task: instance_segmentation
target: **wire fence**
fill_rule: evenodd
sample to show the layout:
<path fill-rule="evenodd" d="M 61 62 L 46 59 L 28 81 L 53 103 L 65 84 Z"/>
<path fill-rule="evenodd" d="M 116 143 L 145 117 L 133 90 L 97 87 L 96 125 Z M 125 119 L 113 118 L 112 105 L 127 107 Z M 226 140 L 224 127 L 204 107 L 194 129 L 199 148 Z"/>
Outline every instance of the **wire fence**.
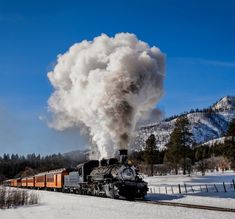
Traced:
<path fill-rule="evenodd" d="M 199 193 L 208 192 L 206 193 L 213 192 L 230 192 L 235 191 L 235 181 L 234 179 L 230 182 L 215 183 L 201 184 L 189 184 L 189 183 L 170 185 L 149 185 L 149 189 L 148 193 L 153 194 L 186 194 Z"/>

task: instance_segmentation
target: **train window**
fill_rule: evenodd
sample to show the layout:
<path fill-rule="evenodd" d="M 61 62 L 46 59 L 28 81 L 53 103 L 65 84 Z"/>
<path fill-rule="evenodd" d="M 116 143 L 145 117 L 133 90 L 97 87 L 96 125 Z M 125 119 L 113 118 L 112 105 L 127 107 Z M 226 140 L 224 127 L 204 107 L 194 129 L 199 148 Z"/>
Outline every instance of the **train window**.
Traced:
<path fill-rule="evenodd" d="M 54 182 L 54 177 L 48 177 L 47 180 L 47 182 Z"/>

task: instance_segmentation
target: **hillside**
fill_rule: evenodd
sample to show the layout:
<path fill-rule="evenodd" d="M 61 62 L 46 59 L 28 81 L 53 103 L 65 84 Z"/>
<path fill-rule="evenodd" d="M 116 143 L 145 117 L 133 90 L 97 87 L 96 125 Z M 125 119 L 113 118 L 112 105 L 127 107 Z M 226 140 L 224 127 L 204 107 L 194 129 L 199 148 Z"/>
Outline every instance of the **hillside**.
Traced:
<path fill-rule="evenodd" d="M 198 144 L 202 144 L 208 141 L 218 138 L 222 137 L 226 131 L 228 127 L 228 125 L 232 118 L 235 118 L 235 96 L 226 96 L 211 106 L 206 109 L 202 110 L 192 111 L 189 113 L 183 114 L 188 117 L 190 125 L 190 131 L 192 134 L 192 139 Z M 169 140 L 170 135 L 174 128 L 174 124 L 178 117 L 171 119 L 166 119 L 158 123 L 151 125 L 143 127 L 136 131 L 136 137 L 133 143 L 132 147 L 136 148 L 140 148 L 144 145 L 146 140 L 150 134 L 155 134 L 157 141 L 157 145 L 161 150 Z"/>
<path fill-rule="evenodd" d="M 63 154 L 64 157 L 69 159 L 73 161 L 75 161 L 79 163 L 84 162 L 88 157 L 88 150 L 76 150 L 74 151 L 68 152 Z"/>

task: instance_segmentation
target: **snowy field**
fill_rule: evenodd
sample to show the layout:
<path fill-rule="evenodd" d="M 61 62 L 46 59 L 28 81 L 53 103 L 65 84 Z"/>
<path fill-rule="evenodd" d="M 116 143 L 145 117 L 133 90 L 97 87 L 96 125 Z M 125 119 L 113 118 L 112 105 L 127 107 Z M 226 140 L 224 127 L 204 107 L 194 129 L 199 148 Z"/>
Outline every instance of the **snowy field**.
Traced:
<path fill-rule="evenodd" d="M 120 219 L 124 218 L 129 219 L 142 219 L 146 218 L 153 219 L 191 219 L 189 218 L 197 219 L 235 219 L 235 213 L 230 213 L 193 209 L 178 207 L 163 206 L 150 204 L 111 199 L 60 193 L 44 191 L 36 191 L 40 197 L 40 204 L 33 206 L 25 207 L 21 207 L 14 209 L 0 210 L 0 219 L 59 219 L 57 218 L 70 219 Z M 205 205 L 218 206 L 235 208 L 235 192 L 231 192 L 221 193 L 201 193 L 190 195 L 183 194 L 179 195 L 159 194 L 148 194 L 147 199 L 154 200 L 170 201 L 186 203 L 191 203 Z M 151 177 L 145 179 L 150 182 L 150 185 L 155 184 L 159 185 L 170 184 L 175 184 L 187 182 L 194 183 L 208 183 L 228 181 L 235 177 L 235 173 L 228 173 L 224 174 L 220 174 L 207 176 L 204 177 L 196 176 L 189 177 L 177 176 Z"/>
<path fill-rule="evenodd" d="M 231 172 L 227 172 L 225 173 L 211 173 L 204 176 L 199 175 L 185 176 L 180 175 L 176 176 L 169 175 L 169 176 L 148 177 L 144 180 L 148 182 L 150 188 L 152 188 L 152 192 L 156 192 L 158 194 L 148 194 L 147 199 L 154 200 L 171 201 L 169 202 L 185 203 L 205 205 L 212 206 L 220 207 L 235 208 L 235 192 L 233 187 L 231 187 L 231 183 L 234 178 L 235 181 L 235 173 Z M 194 193 L 189 190 L 189 194 L 186 194 L 182 185 L 182 194 L 172 194 L 171 191 L 170 185 L 173 185 L 173 190 L 174 188 L 175 193 L 178 193 L 178 184 L 184 185 L 185 184 L 189 186 L 191 185 L 195 186 L 192 188 L 200 188 L 199 185 L 201 185 L 203 190 L 202 192 L 199 190 Z M 222 184 L 224 181 L 228 191 L 224 193 Z M 213 186 L 215 183 L 220 192 L 215 192 Z M 206 192 L 205 187 L 206 183 L 210 192 Z M 166 194 L 165 187 L 166 185 L 167 187 L 168 194 Z M 160 188 L 160 195 L 159 192 L 159 186 Z"/>
<path fill-rule="evenodd" d="M 182 184 L 187 183 L 196 184 L 214 183 L 231 182 L 233 178 L 235 181 L 235 172 L 231 172 L 229 171 L 222 173 L 223 172 L 206 173 L 206 175 L 202 177 L 200 173 L 189 176 L 185 175 L 186 176 L 180 175 L 174 175 L 160 176 L 148 177 L 144 177 L 144 180 L 148 182 L 150 186 L 151 185 L 163 185 Z"/>

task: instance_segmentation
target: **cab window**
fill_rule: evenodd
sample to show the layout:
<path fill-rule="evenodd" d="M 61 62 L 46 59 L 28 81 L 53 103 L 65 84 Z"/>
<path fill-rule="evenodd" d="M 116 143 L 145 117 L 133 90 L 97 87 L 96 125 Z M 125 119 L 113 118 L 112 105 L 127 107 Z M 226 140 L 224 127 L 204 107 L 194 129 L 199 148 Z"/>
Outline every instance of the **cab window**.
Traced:
<path fill-rule="evenodd" d="M 78 172 L 80 177 L 81 175 L 82 177 L 82 168 L 79 168 Z"/>

